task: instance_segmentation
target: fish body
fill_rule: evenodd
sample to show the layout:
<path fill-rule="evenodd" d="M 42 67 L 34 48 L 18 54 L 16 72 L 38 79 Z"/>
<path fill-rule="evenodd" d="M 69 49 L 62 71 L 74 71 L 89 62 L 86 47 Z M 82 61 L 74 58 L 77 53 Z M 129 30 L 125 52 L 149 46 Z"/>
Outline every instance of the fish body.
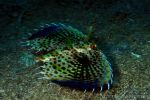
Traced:
<path fill-rule="evenodd" d="M 104 54 L 96 46 L 96 44 L 93 45 L 89 42 L 83 40 L 86 40 L 87 36 L 78 30 L 70 26 L 65 25 L 60 23 L 53 23 L 48 26 L 38 31 L 32 35 L 28 38 L 28 43 L 27 43 L 31 50 L 31 51 L 38 52 L 44 51 L 46 53 L 41 53 L 40 55 L 36 55 L 38 59 L 37 58 L 37 62 L 42 62 L 43 64 L 41 67 L 41 73 L 43 77 L 41 78 L 46 79 L 48 79 L 54 82 L 59 83 L 67 83 L 71 84 L 76 83 L 83 83 L 83 85 L 87 85 L 93 88 L 97 87 L 101 89 L 102 91 L 103 85 L 107 85 L 109 90 L 111 83 L 112 85 L 113 72 L 111 66 L 111 65 Z"/>

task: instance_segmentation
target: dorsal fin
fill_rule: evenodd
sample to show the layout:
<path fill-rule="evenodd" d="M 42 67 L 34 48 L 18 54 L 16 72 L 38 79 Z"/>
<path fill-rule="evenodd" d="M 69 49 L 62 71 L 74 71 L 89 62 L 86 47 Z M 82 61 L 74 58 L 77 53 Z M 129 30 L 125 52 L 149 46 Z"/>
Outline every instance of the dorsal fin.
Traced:
<path fill-rule="evenodd" d="M 38 31 L 34 33 L 33 33 L 31 37 L 29 37 L 29 40 L 33 40 L 32 39 L 45 37 L 51 34 L 53 34 L 60 30 L 60 29 L 64 27 L 60 26 L 60 24 L 51 23 L 50 25 L 45 27 Z"/>
<path fill-rule="evenodd" d="M 38 38 L 42 38 L 47 37 L 52 38 L 57 37 L 64 38 L 69 35 L 70 37 L 72 33 L 73 34 L 78 34 L 83 35 L 82 32 L 78 31 L 77 29 L 73 28 L 70 26 L 65 25 L 61 23 L 51 23 L 50 25 L 45 27 L 42 29 L 32 34 L 32 36 L 27 39 L 32 40 Z"/>

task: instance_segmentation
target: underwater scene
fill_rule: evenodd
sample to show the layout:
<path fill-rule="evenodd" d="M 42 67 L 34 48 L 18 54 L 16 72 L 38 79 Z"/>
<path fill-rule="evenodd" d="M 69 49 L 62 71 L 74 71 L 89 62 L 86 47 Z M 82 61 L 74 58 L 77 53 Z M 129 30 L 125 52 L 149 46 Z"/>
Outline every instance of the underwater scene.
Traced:
<path fill-rule="evenodd" d="M 150 5 L 150 0 L 0 0 L 0 100 L 150 100 Z"/>

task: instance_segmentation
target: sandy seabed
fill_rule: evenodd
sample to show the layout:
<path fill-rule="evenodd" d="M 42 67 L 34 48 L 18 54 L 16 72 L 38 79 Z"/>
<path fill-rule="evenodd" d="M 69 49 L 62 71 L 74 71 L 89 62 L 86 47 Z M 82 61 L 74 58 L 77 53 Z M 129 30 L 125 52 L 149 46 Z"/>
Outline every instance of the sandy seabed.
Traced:
<path fill-rule="evenodd" d="M 86 5 L 86 7 L 76 4 L 77 3 L 68 5 L 64 3 L 50 3 L 46 4 L 42 3 L 37 3 L 36 6 L 31 9 L 24 12 L 20 10 L 9 10 L 5 11 L 6 8 L 0 8 L 1 12 L 0 27 L 1 32 L 0 33 L 0 100 L 105 100 L 109 99 L 114 100 L 149 100 L 150 98 L 150 46 L 150 16 L 148 13 L 136 12 L 129 13 L 125 11 L 119 12 L 113 10 L 110 6 L 105 8 L 105 7 L 102 8 L 97 6 L 87 7 L 90 5 Z M 96 92 L 88 91 L 86 92 L 75 89 L 60 86 L 51 82 L 47 80 L 38 80 L 33 74 L 37 72 L 36 68 L 40 65 L 34 63 L 30 58 L 30 56 L 26 54 L 27 50 L 21 46 L 21 42 L 28 32 L 33 32 L 32 30 L 40 26 L 52 22 L 60 22 L 65 23 L 77 28 L 85 33 L 86 33 L 89 27 L 94 24 L 95 30 L 93 38 L 96 43 L 97 43 L 99 48 L 104 52 L 109 59 L 112 64 L 113 72 L 114 76 L 113 80 L 113 84 L 110 90 L 106 92 Z M 17 19 L 21 17 L 21 19 Z"/>

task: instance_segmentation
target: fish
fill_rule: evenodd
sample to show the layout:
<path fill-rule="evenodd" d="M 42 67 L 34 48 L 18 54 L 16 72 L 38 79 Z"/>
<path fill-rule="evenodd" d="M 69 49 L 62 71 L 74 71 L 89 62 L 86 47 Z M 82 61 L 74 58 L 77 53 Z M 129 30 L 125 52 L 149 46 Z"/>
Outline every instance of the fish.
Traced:
<path fill-rule="evenodd" d="M 72 27 L 72 26 L 61 24 L 63 23 L 52 23 L 44 27 L 35 33 L 34 33 L 28 38 L 28 42 L 27 45 L 30 48 L 31 52 L 37 52 L 35 53 L 37 54 L 33 53 L 36 57 L 36 62 L 41 62 L 42 64 L 40 67 L 41 69 L 39 73 L 41 74 L 41 78 L 50 80 L 55 83 L 65 86 L 76 87 L 84 89 L 91 89 L 96 90 L 94 89 L 99 88 L 101 92 L 106 85 L 108 90 L 109 90 L 113 82 L 113 72 L 112 67 L 110 63 L 104 53 L 97 47 L 95 43 L 94 44 L 89 41 L 86 41 L 88 37 L 87 36 L 89 35 L 84 34 L 80 31 L 77 29 Z M 39 52 L 43 52 L 41 53 L 39 55 Z"/>

